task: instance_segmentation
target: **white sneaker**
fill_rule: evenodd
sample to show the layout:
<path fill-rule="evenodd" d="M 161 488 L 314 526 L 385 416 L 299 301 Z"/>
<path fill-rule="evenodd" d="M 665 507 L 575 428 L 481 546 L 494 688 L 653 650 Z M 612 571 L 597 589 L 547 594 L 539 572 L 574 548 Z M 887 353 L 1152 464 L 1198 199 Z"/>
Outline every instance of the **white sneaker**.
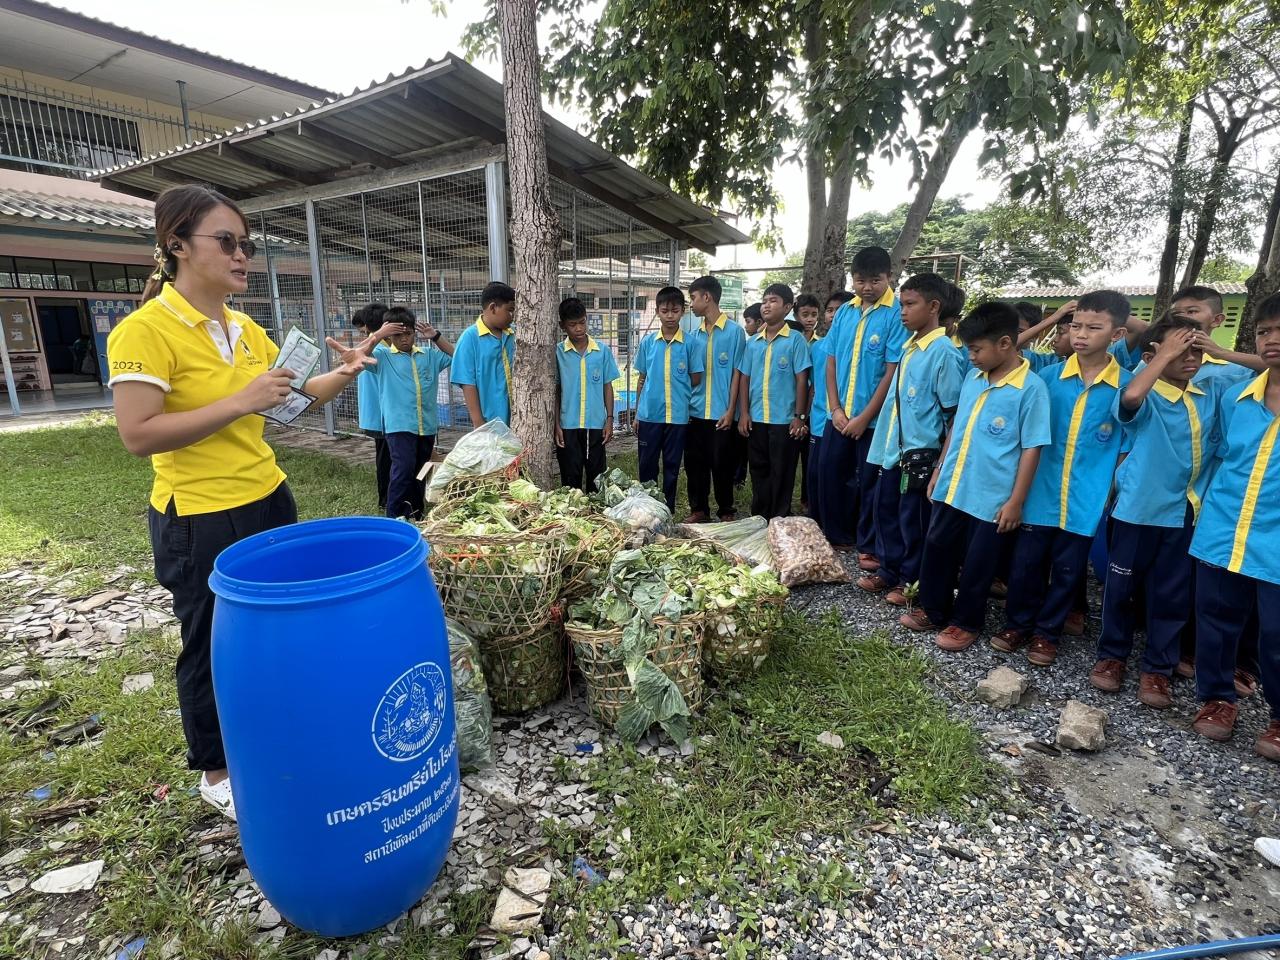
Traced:
<path fill-rule="evenodd" d="M 1274 866 L 1280 867 L 1280 839 L 1265 837 L 1258 837 L 1255 841 L 1255 850 L 1266 860 Z"/>
<path fill-rule="evenodd" d="M 236 814 L 230 779 L 226 778 L 216 784 L 210 784 L 206 773 L 202 775 L 199 791 L 202 798 L 232 820 L 236 820 Z"/>

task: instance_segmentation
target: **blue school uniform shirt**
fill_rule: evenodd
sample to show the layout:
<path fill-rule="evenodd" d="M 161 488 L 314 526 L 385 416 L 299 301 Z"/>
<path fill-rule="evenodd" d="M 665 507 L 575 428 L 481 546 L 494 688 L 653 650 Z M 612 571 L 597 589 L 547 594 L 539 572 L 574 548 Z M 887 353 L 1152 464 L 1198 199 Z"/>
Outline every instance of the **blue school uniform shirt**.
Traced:
<path fill-rule="evenodd" d="M 478 317 L 475 323 L 461 334 L 456 345 L 450 377 L 453 384 L 474 386 L 477 390 L 483 418 L 486 422 L 495 419 L 510 423 L 510 397 L 516 340 L 511 328 L 496 334 L 486 326 L 482 317 Z"/>
<path fill-rule="evenodd" d="M 1043 380 L 1031 372 L 1029 362 L 1024 361 L 998 384 L 991 384 L 985 371 L 976 370 L 967 377 L 962 388 L 950 444 L 932 498 L 990 523 L 1012 493 L 1020 458 L 1024 450 L 1048 445 L 1051 441 L 1048 392 Z"/>
<path fill-rule="evenodd" d="M 357 376 L 357 392 L 358 422 L 360 430 L 383 432 L 383 424 L 381 412 L 377 374 L 374 369 L 366 369 Z"/>
<path fill-rule="evenodd" d="M 1133 377 L 1113 356 L 1091 384 L 1085 387 L 1078 357 L 1074 354 L 1065 361 L 1040 372 L 1049 394 L 1052 442 L 1043 452 L 1023 513 L 1024 524 L 1058 528 L 1074 534 L 1092 537 L 1097 529 L 1113 483 L 1116 466 L 1122 447 L 1122 427 L 1114 412 L 1116 398 Z"/>
<path fill-rule="evenodd" d="M 1265 404 L 1265 392 L 1273 371 L 1269 370 L 1247 384 L 1232 386 L 1223 392 L 1219 407 L 1220 461 L 1207 490 L 1189 553 L 1194 557 L 1238 574 L 1280 585 L 1280 550 L 1276 549 L 1276 531 L 1280 530 L 1280 456 L 1275 453 L 1280 421 Z"/>
<path fill-rule="evenodd" d="M 580 353 L 567 336 L 556 353 L 560 390 L 559 426 L 564 429 L 602 430 L 607 419 L 604 398 L 605 388 L 620 376 L 611 348 L 589 337 L 585 352 Z"/>
<path fill-rule="evenodd" d="M 1127 523 L 1179 529 L 1184 525 L 1188 500 L 1197 514 L 1209 479 L 1210 457 L 1216 446 L 1217 400 L 1221 390 L 1211 381 L 1201 385 L 1190 382 L 1184 392 L 1165 380 L 1158 380 L 1136 412 L 1124 411 L 1118 392 L 1112 410 L 1124 429 L 1128 456 L 1116 472 L 1117 497 L 1111 516 Z"/>
<path fill-rule="evenodd" d="M 734 373 L 738 368 L 746 341 L 746 334 L 742 327 L 721 313 L 709 335 L 701 322 L 688 336 L 690 350 L 697 352 L 702 356 L 704 380 L 692 389 L 689 416 L 696 419 L 718 420 L 728 410 L 731 401 L 730 390 Z"/>
<path fill-rule="evenodd" d="M 838 396 L 847 416 L 855 416 L 868 405 L 884 375 L 887 363 L 898 363 L 909 332 L 901 324 L 901 307 L 892 289 L 888 289 L 876 304 L 863 305 L 859 297 L 841 306 L 836 312 L 828 338 L 832 340 L 829 356 L 834 359 Z M 819 381 L 825 384 L 825 370 Z"/>
<path fill-rule="evenodd" d="M 1022 352 L 1022 357 L 1028 361 L 1033 372 L 1038 373 L 1048 368 L 1062 363 L 1062 358 L 1051 351 L 1028 350 Z"/>
<path fill-rule="evenodd" d="M 425 349 L 415 344 L 411 352 L 400 351 L 392 345 L 383 342 L 374 349 L 373 356 L 379 361 L 372 369 L 377 378 L 383 426 L 385 433 L 407 432 L 423 436 L 434 436 L 438 431 L 437 391 L 440 371 L 450 367 L 452 359 L 435 347 Z"/>
<path fill-rule="evenodd" d="M 1123 369 L 1136 373 L 1136 368 L 1142 363 L 1142 353 L 1141 348 L 1130 349 L 1126 340 L 1123 336 L 1118 340 L 1114 341 L 1107 350 L 1114 357 Z"/>
<path fill-rule="evenodd" d="M 655 331 L 641 341 L 634 362 L 635 371 L 645 376 L 637 407 L 637 418 L 647 422 L 677 424 L 688 424 L 693 373 L 703 373 L 703 358 L 681 331 L 677 331 L 670 342 L 664 339 L 660 331 Z"/>
<path fill-rule="evenodd" d="M 770 340 L 763 329 L 749 340 L 739 367 L 740 372 L 749 378 L 749 407 L 752 423 L 788 424 L 797 414 L 796 403 L 796 376 L 812 368 L 809 349 L 803 335 L 784 324 Z"/>
<path fill-rule="evenodd" d="M 955 412 L 966 375 L 965 359 L 941 328 L 936 328 L 922 337 L 912 336 L 906 344 L 887 398 L 878 418 L 868 458 L 886 469 L 897 467 L 903 450 L 941 448 L 948 423 Z"/>
<path fill-rule="evenodd" d="M 809 344 L 811 366 L 810 377 L 813 394 L 810 410 L 810 420 L 809 427 L 810 435 L 814 437 L 822 437 L 829 419 L 825 378 L 826 360 L 829 353 L 830 337 L 815 337 Z"/>
<path fill-rule="evenodd" d="M 1212 357 L 1206 354 L 1202 366 L 1193 379 L 1194 383 L 1201 384 L 1209 380 L 1220 380 L 1225 385 L 1241 384 L 1247 381 L 1252 381 L 1259 375 L 1257 371 L 1236 363 Z"/>

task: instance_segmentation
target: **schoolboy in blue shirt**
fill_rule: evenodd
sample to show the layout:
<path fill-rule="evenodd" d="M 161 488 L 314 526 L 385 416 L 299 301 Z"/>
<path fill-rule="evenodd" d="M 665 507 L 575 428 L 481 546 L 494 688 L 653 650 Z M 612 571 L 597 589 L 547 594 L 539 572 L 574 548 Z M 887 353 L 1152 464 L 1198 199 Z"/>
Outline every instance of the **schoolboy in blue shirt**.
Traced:
<path fill-rule="evenodd" d="M 1103 615 L 1095 665 L 1088 678 L 1094 687 L 1105 692 L 1118 692 L 1122 687 L 1134 634 L 1133 600 L 1140 584 L 1146 589 L 1147 635 L 1137 696 L 1140 702 L 1159 710 L 1171 706 L 1170 680 L 1179 660 L 1179 641 L 1191 615 L 1194 566 L 1188 552 L 1195 520 L 1209 478 L 1216 426 L 1218 390 L 1211 381 L 1199 386 L 1193 381 L 1202 363 L 1202 351 L 1195 345 L 1199 326 L 1190 319 L 1173 316 L 1160 321 L 1147 330 L 1143 366 L 1115 400 L 1116 417 L 1124 426 L 1129 453 L 1116 472 L 1117 496 L 1112 512 L 1108 567 L 1103 597 Z"/>
<path fill-rule="evenodd" d="M 472 425 L 478 427 L 494 419 L 510 424 L 510 402 L 516 339 L 511 327 L 514 319 L 515 292 L 508 284 L 492 281 L 484 287 L 481 296 L 482 314 L 459 336 L 450 377 L 453 384 L 460 385 Z"/>
<path fill-rule="evenodd" d="M 798 327 L 809 349 L 810 359 L 816 369 L 814 357 L 816 347 L 824 341 L 824 335 L 820 330 L 822 314 L 822 305 L 816 296 L 808 293 L 802 293 L 795 297 L 793 310 Z M 810 453 L 811 449 L 808 436 L 805 442 L 801 444 L 799 462 L 800 466 L 801 514 L 812 516 L 809 493 L 810 485 Z M 812 416 L 811 401 L 803 410 Z M 813 391 L 813 379 L 812 372 L 809 379 L 811 396 Z M 817 463 L 813 462 L 813 471 L 816 472 Z"/>
<path fill-rule="evenodd" d="M 1115 401 L 1132 377 L 1108 351 L 1116 336 L 1121 335 L 1131 307 L 1127 298 L 1117 292 L 1104 290 L 1088 293 L 1076 303 L 1071 326 L 1073 353 L 1066 361 L 1044 369 L 1041 374 L 1049 391 L 1052 441 L 1044 450 L 1024 511 L 1024 520 L 1014 550 L 1006 603 L 1006 627 L 990 641 L 995 649 L 1010 654 L 1029 644 L 1028 658 L 1033 665 L 1048 666 L 1054 662 L 1066 622 L 1086 574 L 1090 549 L 1110 492 L 1122 443 L 1122 428 L 1115 412 Z"/>
<path fill-rule="evenodd" d="M 925 534 L 929 526 L 930 509 L 927 487 L 942 449 L 948 426 L 953 418 L 966 372 L 959 350 L 952 344 L 939 320 L 948 295 L 947 282 L 935 273 L 918 273 L 906 279 L 899 291 L 903 325 L 910 333 L 878 422 L 870 456 L 882 469 L 876 492 L 879 571 L 859 578 L 858 587 L 872 593 L 885 592 L 889 604 L 906 607 L 908 599 L 903 589 L 918 580 Z"/>
<path fill-rule="evenodd" d="M 390 458 L 384 435 L 376 371 L 370 367 L 357 376 L 357 398 L 359 430 L 374 441 L 376 486 L 378 497 L 378 509 L 385 509 L 390 473 Z M 382 319 L 388 308 L 382 303 L 374 303 L 358 309 L 351 319 L 360 341 L 376 333 L 383 338 L 386 334 L 381 331 Z"/>
<path fill-rule="evenodd" d="M 819 335 L 810 346 L 810 391 L 811 395 L 809 433 L 807 444 L 809 466 L 805 496 L 808 504 L 809 516 L 822 527 L 820 470 L 822 441 L 829 419 L 825 381 L 826 360 L 833 339 L 829 336 L 835 313 L 845 304 L 853 300 L 853 294 L 842 289 L 832 293 L 828 299 L 818 331 Z"/>
<path fill-rule="evenodd" d="M 610 347 L 588 336 L 585 306 L 579 298 L 569 297 L 559 305 L 560 325 L 566 335 L 556 352 L 558 376 L 559 412 L 555 436 L 562 485 L 591 493 L 596 489 L 596 480 L 606 469 L 605 447 L 612 437 L 614 400 L 613 382 L 621 375 Z"/>
<path fill-rule="evenodd" d="M 738 367 L 746 341 L 744 330 L 720 309 L 721 285 L 715 276 L 698 277 L 690 286 L 690 308 L 701 322 L 689 336 L 690 348 L 703 356 L 703 379 L 692 391 L 686 443 L 685 467 L 690 514 L 685 523 L 701 523 L 710 521 L 710 499 L 714 487 L 718 518 L 723 521 L 735 519 L 734 475 L 737 464 L 736 433 L 734 423 L 737 405 Z"/>
<path fill-rule="evenodd" d="M 1018 313 L 1007 303 L 992 302 L 979 305 L 960 323 L 959 334 L 967 346 L 973 367 L 962 388 L 955 420 L 931 485 L 932 513 L 920 570 L 919 607 L 903 615 L 899 622 L 913 631 L 938 631 L 934 641 L 941 649 L 956 653 L 970 647 L 983 628 L 988 597 L 1005 536 L 1017 531 L 1042 450 L 1050 441 L 1048 391 L 1017 351 Z"/>
<path fill-rule="evenodd" d="M 794 298 L 789 285 L 773 284 L 765 289 L 762 302 L 763 328 L 748 342 L 740 365 L 739 432 L 748 438 L 749 464 L 753 490 L 751 513 L 768 519 L 790 515 L 798 455 L 807 434 L 810 356 L 803 334 L 789 327 L 785 318 Z"/>
<path fill-rule="evenodd" d="M 703 357 L 683 334 L 680 324 L 686 308 L 684 296 L 680 288 L 668 286 L 659 290 L 655 299 L 660 329 L 642 339 L 636 354 L 634 366 L 638 374 L 636 431 L 638 451 L 638 472 L 641 482 L 657 481 L 661 467 L 663 493 L 669 509 L 674 513 L 680 467 L 685 447 L 690 404 L 693 388 L 701 382 L 703 374 Z"/>
<path fill-rule="evenodd" d="M 1266 366 L 1256 355 L 1228 350 L 1218 345 L 1212 338 L 1212 333 L 1226 321 L 1222 298 L 1217 289 L 1207 286 L 1188 286 L 1175 292 L 1170 301 L 1169 313 L 1194 320 L 1200 328 L 1201 335 L 1196 338 L 1196 344 L 1204 351 L 1204 361 L 1194 381 L 1201 386 L 1208 379 L 1221 379 L 1228 385 L 1253 380 Z"/>
<path fill-rule="evenodd" d="M 1192 728 L 1207 738 L 1223 742 L 1232 736 L 1238 713 L 1234 677 L 1237 654 L 1252 620 L 1258 631 L 1258 655 L 1263 694 L 1269 707 L 1270 723 L 1255 742 L 1255 753 L 1271 761 L 1280 761 L 1280 533 L 1280 454 L 1276 451 L 1280 428 L 1280 295 L 1271 295 L 1259 305 L 1256 315 L 1256 346 L 1266 371 L 1247 383 L 1233 385 L 1223 392 L 1219 410 L 1219 464 L 1208 488 L 1189 552 L 1197 561 L 1195 606 L 1198 650 L 1196 665 L 1197 696 L 1203 703 Z"/>
<path fill-rule="evenodd" d="M 429 324 L 418 325 L 412 312 L 402 307 L 393 307 L 384 314 L 383 323 L 399 325 L 397 331 L 373 349 L 373 355 L 379 362 L 371 369 L 376 373 L 384 431 L 391 462 L 386 511 L 388 517 L 420 518 L 423 512 L 423 486 L 417 475 L 431 458 L 438 429 L 437 392 L 440 371 L 450 367 L 455 347 Z M 416 343 L 418 331 L 430 342 L 425 349 Z"/>
<path fill-rule="evenodd" d="M 837 311 L 829 337 L 833 340 L 827 355 L 825 377 L 830 421 L 823 440 L 820 487 L 820 509 L 827 538 L 837 550 L 859 550 L 859 568 L 872 573 L 880 566 L 875 554 L 875 514 L 874 487 L 880 469 L 868 457 L 875 425 L 908 334 L 901 324 L 900 307 L 890 285 L 891 262 L 888 252 L 878 247 L 866 247 L 854 256 L 851 267 L 856 298 Z"/>

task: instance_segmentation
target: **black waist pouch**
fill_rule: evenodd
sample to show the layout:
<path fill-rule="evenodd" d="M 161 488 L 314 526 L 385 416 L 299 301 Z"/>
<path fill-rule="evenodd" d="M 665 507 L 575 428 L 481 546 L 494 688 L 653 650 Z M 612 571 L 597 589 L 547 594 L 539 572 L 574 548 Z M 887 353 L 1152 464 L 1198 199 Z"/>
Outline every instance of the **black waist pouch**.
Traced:
<path fill-rule="evenodd" d="M 941 451 L 936 449 L 914 449 L 903 451 L 900 457 L 899 466 L 901 474 L 900 493 L 920 491 L 926 489 Z"/>

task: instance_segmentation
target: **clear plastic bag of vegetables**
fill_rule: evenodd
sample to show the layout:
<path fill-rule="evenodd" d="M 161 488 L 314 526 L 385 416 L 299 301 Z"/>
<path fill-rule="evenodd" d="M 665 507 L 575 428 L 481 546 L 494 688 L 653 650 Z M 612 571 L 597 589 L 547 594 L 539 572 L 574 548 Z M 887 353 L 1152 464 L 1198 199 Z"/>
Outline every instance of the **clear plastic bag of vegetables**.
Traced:
<path fill-rule="evenodd" d="M 492 707 L 481 665 L 478 645 L 466 630 L 454 620 L 446 618 L 454 691 L 454 703 L 460 766 L 469 770 L 492 766 L 494 762 L 492 742 Z"/>
<path fill-rule="evenodd" d="M 643 542 L 648 542 L 666 530 L 671 522 L 672 515 L 666 504 L 635 486 L 616 504 L 605 511 L 606 517 L 619 523 L 628 535 L 630 543 L 637 539 Z"/>
<path fill-rule="evenodd" d="M 441 464 L 431 473 L 426 492 L 427 502 L 435 503 L 472 493 L 482 486 L 503 487 L 516 477 L 523 448 L 520 440 L 504 422 L 492 420 L 460 438 Z"/>
<path fill-rule="evenodd" d="M 736 521 L 711 524 L 689 525 L 683 528 L 687 537 L 692 540 L 713 542 L 736 561 L 752 567 L 766 567 L 773 570 L 773 556 L 768 537 L 768 521 L 758 516 L 751 516 Z"/>

